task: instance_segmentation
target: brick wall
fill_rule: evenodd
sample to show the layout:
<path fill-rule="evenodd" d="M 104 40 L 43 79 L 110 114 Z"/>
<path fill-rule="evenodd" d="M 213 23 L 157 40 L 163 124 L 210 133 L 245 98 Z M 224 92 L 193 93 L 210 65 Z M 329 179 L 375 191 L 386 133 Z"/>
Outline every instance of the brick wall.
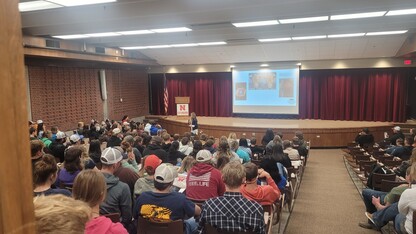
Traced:
<path fill-rule="evenodd" d="M 99 69 L 91 68 L 63 67 L 33 66 L 28 64 L 28 72 L 32 114 L 32 120 L 42 119 L 49 128 L 54 125 L 58 126 L 62 130 L 68 130 L 76 128 L 77 122 L 82 121 L 88 124 L 92 118 L 102 120 L 103 116 L 103 102 L 101 99 L 99 83 Z M 119 70 L 114 69 L 106 71 L 108 98 L 108 105 L 109 117 L 112 119 L 121 120 L 122 116 L 126 114 L 132 117 L 145 115 L 149 113 L 148 102 L 147 74 L 145 71 L 131 70 Z M 123 100 L 120 104 L 120 93 Z"/>

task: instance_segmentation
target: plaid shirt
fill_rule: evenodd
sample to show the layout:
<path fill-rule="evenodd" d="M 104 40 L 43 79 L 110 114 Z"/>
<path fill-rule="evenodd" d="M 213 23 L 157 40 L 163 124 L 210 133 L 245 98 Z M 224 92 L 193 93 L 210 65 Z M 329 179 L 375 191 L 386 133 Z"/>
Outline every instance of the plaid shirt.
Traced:
<path fill-rule="evenodd" d="M 199 223 L 198 232 L 200 234 L 204 233 L 204 225 L 207 223 L 216 228 L 225 231 L 253 231 L 260 234 L 265 234 L 264 225 L 264 215 L 262 206 L 258 203 L 244 198 L 240 192 L 225 192 L 224 196 L 213 198 L 206 201 L 203 205 Z"/>

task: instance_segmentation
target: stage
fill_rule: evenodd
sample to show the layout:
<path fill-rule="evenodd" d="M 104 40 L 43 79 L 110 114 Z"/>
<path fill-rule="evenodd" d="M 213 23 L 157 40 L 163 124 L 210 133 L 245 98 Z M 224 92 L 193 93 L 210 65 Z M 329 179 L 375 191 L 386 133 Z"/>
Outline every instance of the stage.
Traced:
<path fill-rule="evenodd" d="M 276 132 L 283 132 L 283 139 L 292 139 L 295 131 L 303 131 L 305 139 L 310 140 L 312 148 L 346 147 L 347 143 L 352 141 L 363 128 L 367 127 L 374 136 L 376 141 L 382 141 L 384 132 L 391 134 L 391 128 L 397 124 L 390 122 L 349 121 L 319 120 L 264 119 L 252 118 L 221 117 L 198 117 L 199 131 L 208 135 L 218 138 L 224 135 L 228 137 L 229 132 L 235 132 L 239 138 L 244 132 L 247 138 L 256 137 L 259 145 L 266 129 L 271 128 Z M 167 116 L 161 116 L 149 115 L 145 119 L 155 119 L 165 129 L 171 134 L 178 133 L 181 135 L 185 132 L 190 131 L 188 124 L 189 117 Z"/>

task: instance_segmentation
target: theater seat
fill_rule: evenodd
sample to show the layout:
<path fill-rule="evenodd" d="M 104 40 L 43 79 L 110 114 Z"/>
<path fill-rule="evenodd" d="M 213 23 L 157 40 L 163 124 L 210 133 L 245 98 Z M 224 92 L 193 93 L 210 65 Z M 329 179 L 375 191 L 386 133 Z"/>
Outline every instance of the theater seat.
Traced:
<path fill-rule="evenodd" d="M 167 222 L 157 222 L 145 219 L 146 218 L 140 217 L 139 216 L 138 221 L 137 234 L 184 234 L 183 229 L 184 227 L 183 220 L 178 220 Z"/>

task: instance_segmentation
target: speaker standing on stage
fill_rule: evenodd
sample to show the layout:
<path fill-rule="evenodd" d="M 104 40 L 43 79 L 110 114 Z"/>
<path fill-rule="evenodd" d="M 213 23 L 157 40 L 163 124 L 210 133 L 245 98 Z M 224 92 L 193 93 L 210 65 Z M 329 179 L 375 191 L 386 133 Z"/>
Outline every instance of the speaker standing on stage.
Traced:
<path fill-rule="evenodd" d="M 188 122 L 190 125 L 191 129 L 191 133 L 195 135 L 198 135 L 198 123 L 197 118 L 195 112 L 192 112 L 191 115 L 191 117 Z"/>

